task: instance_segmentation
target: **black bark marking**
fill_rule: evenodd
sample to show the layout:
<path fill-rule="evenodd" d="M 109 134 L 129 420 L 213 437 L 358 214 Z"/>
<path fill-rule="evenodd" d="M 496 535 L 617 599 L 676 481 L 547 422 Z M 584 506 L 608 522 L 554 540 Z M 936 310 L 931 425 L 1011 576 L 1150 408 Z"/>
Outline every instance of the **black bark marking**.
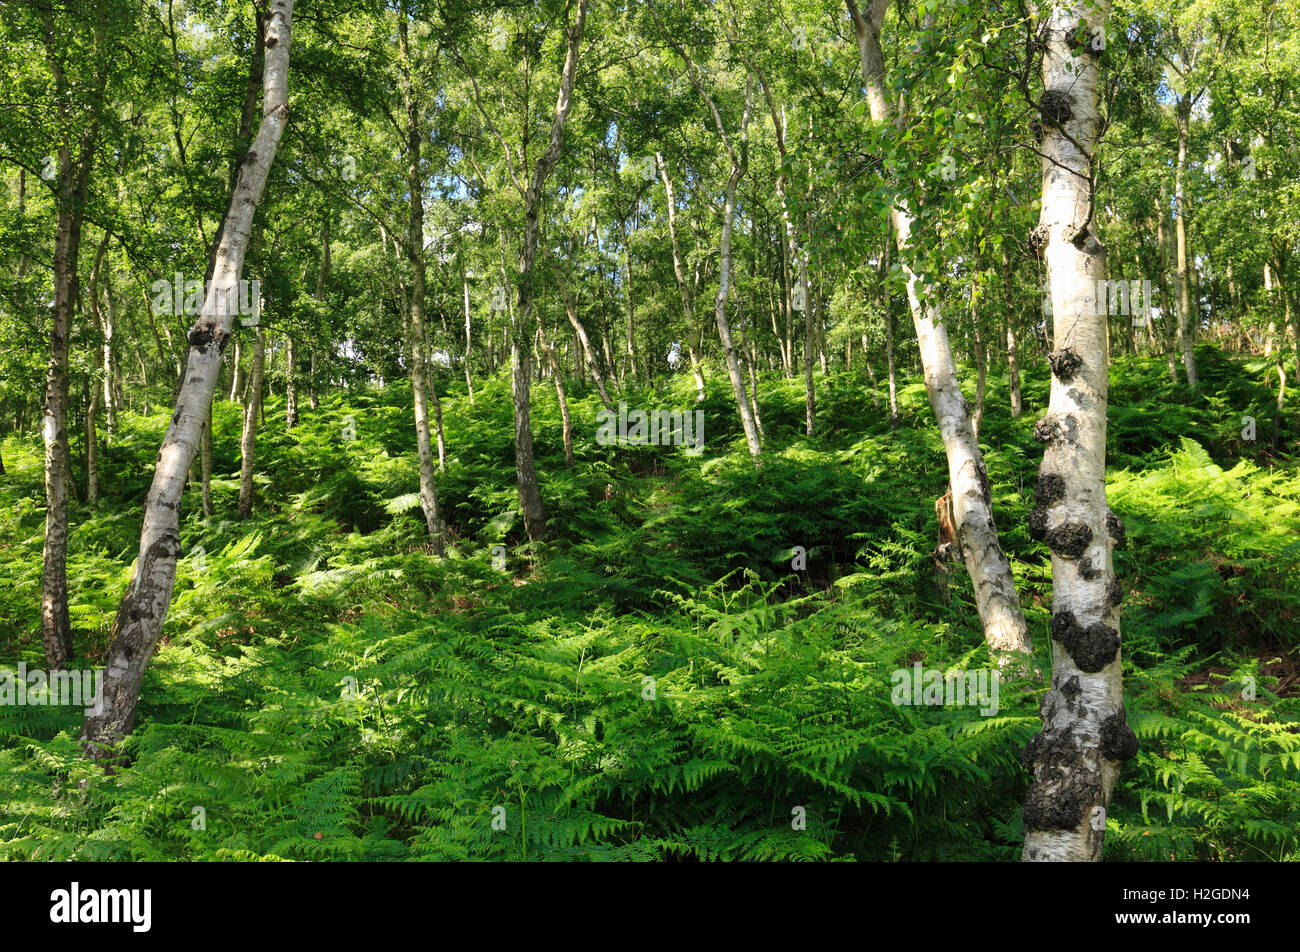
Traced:
<path fill-rule="evenodd" d="M 1111 607 L 1117 607 L 1123 602 L 1123 589 L 1118 579 L 1112 577 L 1107 588 L 1107 604 Z"/>
<path fill-rule="evenodd" d="M 1078 569 L 1081 577 L 1086 581 L 1091 581 L 1097 578 L 1101 573 L 1093 566 L 1091 558 L 1086 556 L 1079 560 Z"/>
<path fill-rule="evenodd" d="M 1039 507 L 1032 510 L 1028 518 L 1028 529 L 1030 537 L 1036 541 L 1042 542 L 1046 539 L 1047 529 L 1047 510 L 1043 507 Z"/>
<path fill-rule="evenodd" d="M 1031 249 L 1037 258 L 1041 259 L 1048 244 L 1050 239 L 1050 230 L 1048 226 L 1044 225 L 1039 225 L 1031 229 L 1028 238 L 1029 244 Z"/>
<path fill-rule="evenodd" d="M 1127 724 L 1125 708 L 1121 707 L 1119 711 L 1109 717 L 1103 722 L 1101 730 L 1101 750 L 1110 760 L 1121 761 L 1128 760 L 1135 756 L 1139 745 L 1135 734 Z"/>
<path fill-rule="evenodd" d="M 1067 558 L 1077 558 L 1083 554 L 1093 537 L 1092 531 L 1086 524 L 1066 522 L 1046 531 L 1043 541 L 1058 555 Z"/>
<path fill-rule="evenodd" d="M 1122 520 L 1112 511 L 1108 509 L 1106 519 L 1107 530 L 1117 547 L 1122 548 L 1126 545 L 1126 528 Z"/>
<path fill-rule="evenodd" d="M 1022 764 L 1036 776 L 1027 791 L 1023 815 L 1026 829 L 1049 830 L 1070 830 L 1078 828 L 1085 818 L 1091 805 L 1101 800 L 1100 786 L 1079 744 L 1068 730 L 1047 730 L 1033 736 L 1022 753 Z"/>
<path fill-rule="evenodd" d="M 1057 419 L 1053 413 L 1049 412 L 1034 425 L 1034 437 L 1038 442 L 1046 444 L 1056 438 L 1059 434 L 1059 429 Z"/>
<path fill-rule="evenodd" d="M 1067 347 L 1053 352 L 1047 356 L 1053 373 L 1061 382 L 1066 383 L 1073 379 L 1077 371 L 1083 362 L 1081 357 L 1073 350 Z"/>
<path fill-rule="evenodd" d="M 1042 473 L 1039 478 L 1035 488 L 1035 504 L 1040 507 L 1047 507 L 1064 498 L 1066 494 L 1066 484 L 1063 476 L 1057 473 Z"/>
<path fill-rule="evenodd" d="M 222 330 L 220 326 L 214 322 L 206 322 L 195 327 L 189 335 L 188 340 L 191 347 L 201 350 L 211 350 L 214 345 L 219 352 L 223 351 L 227 341 L 228 334 Z"/>
<path fill-rule="evenodd" d="M 1061 643 L 1079 669 L 1087 673 L 1096 673 L 1113 661 L 1117 655 L 1120 643 L 1117 631 L 1101 622 L 1096 622 L 1084 629 L 1077 621 L 1073 613 L 1067 610 L 1054 615 L 1051 624 L 1051 638 Z"/>
<path fill-rule="evenodd" d="M 1044 124 L 1061 127 L 1073 117 L 1073 104 L 1072 97 L 1069 92 L 1061 90 L 1046 90 L 1040 99 L 1039 108 L 1044 120 Z"/>

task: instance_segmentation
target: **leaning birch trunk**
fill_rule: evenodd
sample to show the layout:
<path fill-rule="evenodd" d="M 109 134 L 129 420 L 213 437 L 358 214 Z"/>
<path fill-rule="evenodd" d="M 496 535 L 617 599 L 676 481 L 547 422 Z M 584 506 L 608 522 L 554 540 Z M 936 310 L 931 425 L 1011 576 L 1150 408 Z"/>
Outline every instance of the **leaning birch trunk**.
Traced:
<path fill-rule="evenodd" d="M 569 322 L 580 344 L 588 370 L 595 384 L 601 400 L 607 410 L 614 411 L 600 366 L 586 330 L 578 317 L 576 302 L 558 269 L 556 273 L 558 286 L 564 303 L 564 308 Z"/>
<path fill-rule="evenodd" d="M 691 63 L 692 79 L 713 116 L 714 122 L 729 157 L 731 168 L 725 191 L 719 254 L 719 287 L 715 300 L 715 319 L 723 352 L 724 361 L 733 390 L 748 448 L 753 457 L 761 456 L 761 442 L 732 338 L 726 313 L 729 299 L 732 267 L 731 245 L 734 219 L 736 189 L 748 166 L 747 142 L 748 127 L 753 101 L 753 76 L 747 74 L 745 106 L 740 125 L 740 151 L 738 155 L 728 139 L 718 110 L 706 92 L 698 68 Z"/>
<path fill-rule="evenodd" d="M 922 287 L 918 277 L 907 264 L 907 246 L 913 219 L 900 207 L 890 210 L 931 405 L 940 426 L 947 459 L 954 520 L 965 564 L 972 581 L 976 603 L 987 643 L 996 651 L 1033 652 L 1008 560 L 1001 547 L 992 512 L 990 484 L 972 426 L 969 405 L 961 393 L 945 327 L 934 301 L 934 290 Z M 895 120 L 885 93 L 883 57 L 880 42 L 880 30 L 888 0 L 873 0 L 864 18 L 854 0 L 845 0 L 854 25 L 872 119 L 883 124 Z"/>
<path fill-rule="evenodd" d="M 240 490 L 237 506 L 238 515 L 243 519 L 251 516 L 254 485 L 254 474 L 257 433 L 263 410 L 263 393 L 265 377 L 265 331 L 260 325 L 256 333 L 250 380 L 250 397 L 245 407 L 240 446 L 241 450 L 241 467 Z"/>
<path fill-rule="evenodd" d="M 1090 37 L 1108 14 L 1109 0 L 1064 0 L 1054 5 L 1039 34 L 1045 44 L 1041 114 L 1042 189 L 1040 222 L 1031 235 L 1031 244 L 1045 259 L 1051 295 L 1055 350 L 1049 355 L 1052 376 L 1048 414 L 1035 426 L 1035 436 L 1046 444 L 1029 523 L 1031 535 L 1051 548 L 1053 593 L 1051 630 L 1053 662 L 1051 684 L 1040 708 L 1044 729 L 1029 741 L 1021 759 L 1033 776 L 1024 805 L 1024 861 L 1095 861 L 1100 858 L 1107 810 L 1120 763 L 1136 753 L 1137 739 L 1128 727 L 1122 702 L 1119 627 L 1122 590 L 1113 573 L 1112 549 L 1123 540 L 1123 524 L 1107 507 L 1105 477 L 1109 345 L 1107 309 L 1098 306 L 1096 287 L 1105 276 L 1105 251 L 1091 224 L 1093 161 L 1098 121 L 1098 53 L 1073 39 L 1082 24 Z"/>
<path fill-rule="evenodd" d="M 288 67 L 293 0 L 271 0 L 266 26 L 263 117 L 256 136 L 239 171 L 201 314 L 189 334 L 188 366 L 174 413 L 158 455 L 155 473 L 146 501 L 139 555 L 133 577 L 113 624 L 113 643 L 107 655 L 101 693 L 93 712 L 88 715 L 81 736 L 91 757 L 102 760 L 110 756 L 116 743 L 131 730 L 145 669 L 158 643 L 172 593 L 180 548 L 179 511 L 184 485 L 214 393 L 224 350 L 232 331 L 237 290 L 254 215 L 287 118 Z"/>
<path fill-rule="evenodd" d="M 405 251 L 412 270 L 411 305 L 409 311 L 409 343 L 419 475 L 419 497 L 433 551 L 440 556 L 445 552 L 446 527 L 439 511 L 435 482 L 432 439 L 429 418 L 429 389 L 427 369 L 425 300 L 427 279 L 423 252 L 424 240 L 424 183 L 420 171 L 422 132 L 419 105 L 410 72 L 407 26 L 404 13 L 400 18 L 399 41 L 403 64 L 402 77 L 406 115 L 407 153 L 407 184 L 409 196 L 408 230 Z M 441 409 L 438 405 L 438 446 L 440 464 L 445 458 L 445 446 L 441 434 Z"/>
<path fill-rule="evenodd" d="M 546 520 L 537 480 L 530 421 L 531 353 L 532 334 L 527 331 L 533 304 L 533 272 L 540 229 L 541 191 L 559 159 L 572 102 L 572 93 L 589 0 L 579 0 L 575 21 L 569 34 L 565 61 L 547 149 L 538 162 L 524 197 L 524 235 L 518 262 L 519 285 L 517 294 L 511 347 L 512 361 L 512 394 L 515 428 L 516 479 L 525 529 L 531 541 L 540 541 L 546 536 Z"/>

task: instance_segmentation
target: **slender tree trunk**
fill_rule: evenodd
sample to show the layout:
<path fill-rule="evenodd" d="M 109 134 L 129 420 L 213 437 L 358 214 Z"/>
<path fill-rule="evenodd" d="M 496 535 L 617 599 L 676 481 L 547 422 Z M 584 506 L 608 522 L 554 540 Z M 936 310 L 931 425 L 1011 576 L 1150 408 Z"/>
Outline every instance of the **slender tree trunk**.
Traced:
<path fill-rule="evenodd" d="M 640 364 L 635 339 L 635 300 L 633 290 L 633 273 L 630 252 L 630 232 L 624 227 L 624 251 L 626 282 L 626 350 L 632 376 L 642 379 L 648 379 L 648 374 Z"/>
<path fill-rule="evenodd" d="M 254 474 L 257 433 L 262 414 L 265 373 L 266 338 L 264 328 L 259 325 L 256 330 L 255 344 L 251 370 L 249 399 L 245 407 L 240 446 L 241 452 L 241 478 L 237 512 L 242 519 L 251 516 L 254 486 Z"/>
<path fill-rule="evenodd" d="M 91 117 L 81 134 L 75 159 L 68 142 L 58 146 L 58 182 L 55 198 L 57 218 L 53 267 L 54 297 L 46 375 L 43 426 L 46 509 L 42 578 L 41 629 L 47 669 L 63 669 L 74 653 L 68 607 L 66 564 L 71 476 L 69 436 L 67 430 L 68 390 L 68 352 L 74 313 L 80 297 L 78 269 L 83 213 L 98 136 L 98 110 L 102 103 L 106 77 L 102 67 L 96 77 Z M 71 125 L 68 102 L 72 83 L 64 73 L 55 48 L 60 42 L 50 13 L 42 13 L 43 38 L 57 93 L 55 106 L 63 123 Z M 103 41 L 103 25 L 95 29 L 94 52 L 97 58 Z"/>
<path fill-rule="evenodd" d="M 87 480 L 86 503 L 93 508 L 97 507 L 99 495 L 98 470 L 98 450 L 96 434 L 96 419 L 98 412 L 99 389 L 96 382 L 91 380 L 88 387 L 87 404 L 84 423 L 84 434 Z"/>
<path fill-rule="evenodd" d="M 330 221 L 328 211 L 322 216 L 321 233 L 322 258 L 314 297 L 320 307 L 325 307 L 327 282 L 331 263 L 330 230 Z M 317 388 L 317 356 L 316 343 L 317 333 L 313 333 L 309 358 L 308 392 L 310 409 L 316 411 L 319 407 Z M 319 329 L 316 321 L 313 321 L 313 331 L 318 333 Z"/>
<path fill-rule="evenodd" d="M 562 435 L 567 467 L 572 470 L 574 463 L 571 417 L 563 382 L 563 372 L 552 347 L 547 342 L 539 322 L 537 330 L 537 339 L 539 347 L 548 359 L 550 364 L 562 420 Z"/>
<path fill-rule="evenodd" d="M 286 429 L 291 430 L 298 422 L 298 412 L 296 374 L 296 355 L 293 333 L 285 334 L 286 346 L 285 350 L 286 356 L 285 378 L 286 412 Z"/>
<path fill-rule="evenodd" d="M 806 259 L 799 258 L 799 290 L 802 297 L 804 320 L 803 365 L 805 392 L 805 421 L 806 435 L 813 436 L 816 412 L 813 367 L 813 351 L 815 347 L 815 336 L 813 308 L 810 294 Z"/>
<path fill-rule="evenodd" d="M 463 270 L 462 277 L 465 343 L 463 366 L 470 404 L 474 405 L 474 392 L 470 364 L 470 359 L 472 347 L 472 337 L 470 299 L 468 272 Z"/>
<path fill-rule="evenodd" d="M 748 369 L 752 412 L 756 428 L 761 440 L 766 438 L 761 418 L 758 403 L 758 381 L 756 368 L 757 356 L 755 345 L 751 337 L 749 355 L 746 361 Z"/>
<path fill-rule="evenodd" d="M 987 367 L 987 355 L 978 300 L 978 292 L 977 279 L 973 279 L 971 294 L 970 313 L 972 324 L 974 358 L 977 373 L 976 390 L 976 401 L 972 417 L 972 429 L 977 441 L 985 406 Z"/>
<path fill-rule="evenodd" d="M 1006 340 L 1011 416 L 1017 418 L 1023 413 L 1019 367 L 1019 362 L 1011 265 L 1007 254 L 1004 250 L 1002 257 L 1004 302 L 1006 310 Z"/>
<path fill-rule="evenodd" d="M 179 509 L 187 471 L 196 451 L 219 375 L 222 355 L 231 332 L 235 309 L 230 300 L 236 295 L 253 218 L 286 121 L 290 35 L 293 0 L 270 0 L 266 28 L 263 119 L 244 162 L 240 165 L 201 314 L 189 335 L 188 365 L 175 410 L 159 453 L 153 481 L 147 496 L 139 555 L 132 581 L 115 618 L 99 702 L 87 719 L 81 735 L 90 754 L 99 760 L 110 757 L 116 742 L 131 730 L 145 669 L 158 643 L 172 593 L 180 548 Z"/>
<path fill-rule="evenodd" d="M 1050 356 L 1052 379 L 1048 414 L 1037 424 L 1036 435 L 1045 445 L 1029 532 L 1051 548 L 1053 595 L 1051 630 L 1053 665 L 1050 688 L 1041 706 L 1043 729 L 1027 745 L 1022 760 L 1033 775 L 1024 806 L 1024 861 L 1098 861 L 1101 853 L 1107 810 L 1120 763 L 1134 755 L 1138 741 L 1127 725 L 1121 689 L 1119 611 L 1122 589 L 1112 570 L 1112 549 L 1123 537 L 1122 523 L 1107 507 L 1105 477 L 1109 345 L 1107 309 L 1097 307 L 1096 282 L 1105 278 L 1105 249 L 1093 232 L 1092 162 L 1098 122 L 1098 55 L 1074 40 L 1077 29 L 1105 23 L 1109 0 L 1063 0 L 1053 6 L 1044 27 L 1043 96 L 1040 103 L 1042 168 L 1041 217 L 1031 241 L 1047 262 L 1056 348 Z"/>
<path fill-rule="evenodd" d="M 753 76 L 747 74 L 745 107 L 739 130 L 740 148 L 739 156 L 728 139 L 720 114 L 705 90 L 698 69 L 691 63 L 693 81 L 713 116 L 715 125 L 730 159 L 731 169 L 725 191 L 719 254 L 719 287 L 715 300 L 715 318 L 723 353 L 724 361 L 733 390 L 749 451 L 754 458 L 761 454 L 761 442 L 733 343 L 727 313 L 732 273 L 732 239 L 736 189 L 747 168 L 747 138 L 753 98 Z"/>
<path fill-rule="evenodd" d="M 212 432 L 213 410 L 210 402 L 207 416 L 203 424 L 200 451 L 202 512 L 205 517 L 210 517 L 214 513 L 211 494 L 211 478 L 213 466 L 212 445 Z"/>
<path fill-rule="evenodd" d="M 1189 387 L 1194 390 L 1200 385 L 1193 349 L 1194 327 L 1188 268 L 1187 231 L 1186 223 L 1187 209 L 1185 186 L 1190 118 L 1191 98 L 1188 92 L 1177 104 L 1176 111 L 1178 130 L 1178 149 L 1175 180 L 1175 188 L 1178 295 L 1178 336 Z"/>
<path fill-rule="evenodd" d="M 687 282 L 681 253 L 677 227 L 675 200 L 672 181 L 661 153 L 656 152 L 656 161 L 660 177 L 665 189 L 668 225 L 675 279 L 678 289 L 688 333 L 692 333 L 697 324 L 690 287 Z M 696 402 L 705 400 L 705 383 L 696 348 L 688 342 L 688 354 L 696 388 Z"/>
<path fill-rule="evenodd" d="M 1168 235 L 1166 227 L 1168 202 L 1167 188 L 1162 184 L 1160 192 L 1160 203 L 1157 216 L 1157 250 L 1159 262 L 1159 283 L 1161 303 L 1162 326 L 1167 367 L 1171 382 L 1177 385 L 1178 379 L 1175 345 L 1177 338 L 1177 317 L 1172 306 L 1166 278 L 1169 266 Z"/>
<path fill-rule="evenodd" d="M 1008 560 L 1002 549 L 993 517 L 990 484 L 971 423 L 970 408 L 962 395 L 948 341 L 947 332 L 935 301 L 935 289 L 923 287 L 905 258 L 913 220 L 901 207 L 890 210 L 901 259 L 929 398 L 943 438 L 948 465 L 953 516 L 961 551 L 971 580 L 986 641 L 994 650 L 1031 654 L 1032 647 Z M 880 28 L 887 4 L 886 0 L 873 0 L 865 18 L 859 11 L 856 0 L 845 0 L 854 25 L 871 115 L 877 122 L 893 124 L 896 120 L 885 93 L 885 76 L 880 41 Z"/>
<path fill-rule="evenodd" d="M 47 669 L 63 669 L 73 655 L 66 571 L 70 479 L 67 422 L 68 386 L 68 350 L 74 308 L 78 297 L 77 261 L 80 241 L 82 197 L 74 193 L 76 172 L 66 146 L 60 149 L 60 172 L 59 207 L 54 256 L 54 305 L 46 379 L 43 430 L 45 453 L 45 483 L 46 511 L 42 582 L 41 625 Z"/>
<path fill-rule="evenodd" d="M 594 382 L 601 400 L 607 410 L 614 410 L 599 363 L 585 328 L 578 317 L 576 302 L 561 274 L 557 268 L 556 277 L 567 317 L 581 346 L 588 370 Z"/>
<path fill-rule="evenodd" d="M 402 77 L 406 114 L 407 154 L 407 184 L 409 195 L 409 208 L 406 253 L 412 269 L 412 281 L 409 332 L 411 369 L 419 471 L 419 495 L 433 552 L 440 556 L 445 552 L 446 527 L 438 508 L 429 417 L 429 389 L 426 347 L 426 271 L 424 259 L 424 183 L 420 167 L 423 135 L 419 102 L 412 78 L 409 55 L 406 13 L 399 13 L 399 40 L 402 59 Z M 441 408 L 435 393 L 433 398 L 437 409 L 439 462 L 442 467 L 446 449 L 441 434 Z"/>
<path fill-rule="evenodd" d="M 890 415 L 891 426 L 897 426 L 899 416 L 897 390 L 897 370 L 895 338 L 896 334 L 894 313 L 892 305 L 892 280 L 890 272 L 891 250 L 891 225 L 887 219 L 885 226 L 885 244 L 880 261 L 879 276 L 883 300 Z M 866 347 L 864 334 L 864 352 Z"/>
<path fill-rule="evenodd" d="M 572 93 L 589 0 L 579 0 L 574 22 L 569 32 L 566 55 L 547 149 L 537 163 L 524 196 L 524 235 L 518 262 L 519 285 L 517 295 L 511 346 L 512 362 L 512 393 L 515 427 L 515 446 L 517 486 L 525 529 L 531 541 L 542 541 L 546 535 L 546 519 L 536 475 L 530 419 L 531 355 L 534 266 L 540 230 L 541 192 L 560 156 L 566 127 L 572 103 Z"/>
<path fill-rule="evenodd" d="M 765 78 L 759 73 L 759 79 L 773 123 L 780 160 L 780 165 L 775 184 L 780 205 L 790 261 L 798 263 L 799 275 L 798 304 L 802 305 L 804 320 L 803 364 L 805 389 L 805 435 L 812 436 L 815 428 L 816 408 L 812 361 L 812 351 L 814 336 L 813 319 L 813 304 L 809 288 L 807 258 L 800 248 L 797 232 L 787 197 L 787 189 L 785 133 L 786 129 L 784 107 L 778 109 Z"/>
<path fill-rule="evenodd" d="M 242 402 L 243 382 L 241 376 L 242 352 L 241 341 L 236 335 L 234 352 L 232 360 L 232 383 L 228 402 Z"/>

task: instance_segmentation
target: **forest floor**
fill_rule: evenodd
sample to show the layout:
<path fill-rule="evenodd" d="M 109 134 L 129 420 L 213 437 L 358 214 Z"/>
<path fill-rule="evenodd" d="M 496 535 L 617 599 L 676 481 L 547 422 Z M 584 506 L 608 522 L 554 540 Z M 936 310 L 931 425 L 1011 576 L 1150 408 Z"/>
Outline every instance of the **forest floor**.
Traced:
<path fill-rule="evenodd" d="M 535 385 L 533 431 L 551 538 L 528 544 L 516 512 L 508 377 L 476 381 L 474 402 L 442 382 L 448 461 L 437 490 L 455 545 L 440 561 L 423 542 L 409 387 L 333 394 L 286 433 L 282 394 L 269 401 L 258 445 L 255 516 L 237 520 L 239 407 L 223 401 L 215 407 L 214 517 L 202 517 L 196 488 L 185 496 L 180 570 L 161 648 L 147 672 L 127 766 L 108 776 L 78 756 L 79 707 L 0 704 L 0 859 L 1017 859 L 1021 838 L 1022 746 L 1037 729 L 1042 683 L 1003 678 L 995 704 L 896 704 L 896 671 L 990 668 L 964 569 L 936 572 L 933 502 L 946 488 L 945 456 L 920 384 L 902 388 L 902 420 L 891 428 L 884 396 L 856 373 L 818 378 L 818 436 L 804 438 L 801 380 L 765 380 L 758 405 L 768 441 L 761 467 L 749 461 L 724 377 L 710 381 L 702 457 L 675 447 L 598 445 L 596 397 L 580 390 L 573 400 L 576 466 L 566 469 L 553 388 Z M 1107 820 L 1106 860 L 1300 860 L 1300 465 L 1295 400 L 1279 415 L 1266 363 L 1202 348 L 1200 395 L 1170 383 L 1163 358 L 1117 358 L 1111 374 L 1109 503 L 1128 526 L 1115 566 L 1124 588 L 1123 657 L 1127 715 L 1142 747 L 1122 771 Z M 158 404 L 147 414 L 123 412 L 113 445 L 100 447 L 101 503 L 73 507 L 68 573 L 80 668 L 99 666 L 138 546 L 142 502 L 171 407 Z M 982 433 L 998 526 L 1044 668 L 1049 667 L 1050 558 L 1025 532 L 1041 450 L 1031 432 L 1046 403 L 1046 372 L 1025 381 L 1025 415 L 1010 419 L 1004 379 L 993 373 Z M 43 666 L 38 619 L 44 510 L 39 433 L 6 439 L 0 490 L 0 666 Z M 688 374 L 665 387 L 616 394 L 632 408 L 696 410 Z"/>

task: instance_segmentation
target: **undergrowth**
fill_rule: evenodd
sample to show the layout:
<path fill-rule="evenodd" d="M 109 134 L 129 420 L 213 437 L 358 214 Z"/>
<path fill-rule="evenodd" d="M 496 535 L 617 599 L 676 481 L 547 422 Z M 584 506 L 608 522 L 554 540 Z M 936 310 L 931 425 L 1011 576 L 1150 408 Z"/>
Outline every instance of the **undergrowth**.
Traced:
<path fill-rule="evenodd" d="M 1014 860 L 1020 851 L 1021 747 L 1037 729 L 1041 683 L 1004 678 L 996 707 L 894 705 L 891 673 L 912 668 L 988 668 L 967 579 L 935 570 L 932 502 L 947 484 L 941 445 L 920 384 L 902 387 L 902 419 L 890 427 L 884 395 L 854 374 L 819 379 L 819 436 L 804 437 L 800 381 L 766 380 L 758 403 L 768 438 L 763 465 L 751 465 L 722 380 L 704 400 L 706 453 L 694 458 L 673 447 L 606 447 L 595 443 L 597 398 L 581 390 L 573 395 L 575 467 L 566 468 L 553 392 L 535 387 L 534 434 L 551 539 L 528 544 L 516 511 L 508 377 L 477 381 L 472 405 L 449 380 L 442 383 L 449 455 L 437 486 L 454 541 L 445 559 L 431 557 L 422 534 L 409 391 L 399 386 L 334 394 L 289 433 L 272 398 L 258 449 L 256 516 L 237 520 L 239 407 L 215 405 L 215 515 L 205 519 L 187 494 L 177 588 L 160 649 L 147 672 L 127 766 L 106 775 L 79 754 L 80 709 L 0 704 L 0 857 L 11 859 L 363 860 L 479 859 Z M 1162 360 L 1118 359 L 1112 373 L 1109 503 L 1128 523 L 1128 547 L 1116 554 L 1125 593 L 1124 699 L 1142 749 L 1122 770 L 1107 822 L 1107 860 L 1300 859 L 1300 677 L 1300 478 L 1293 456 L 1294 414 L 1277 414 L 1263 369 L 1198 349 L 1204 388 L 1197 398 L 1169 385 Z M 70 606 L 83 668 L 101 664 L 138 543 L 143 495 L 168 411 L 122 414 L 114 445 L 101 447 L 101 504 L 75 507 L 69 549 Z M 1051 561 L 1024 531 L 1039 454 L 1031 429 L 1046 400 L 1046 378 L 1025 381 L 1026 415 L 1010 419 L 994 373 L 982 433 L 998 525 L 1045 666 Z M 38 433 L 7 439 L 0 488 L 0 663 L 42 666 L 38 617 L 44 510 Z M 696 408 L 689 374 L 663 387 L 619 395 L 633 407 Z M 1257 440 L 1242 439 L 1242 415 L 1257 418 Z"/>

